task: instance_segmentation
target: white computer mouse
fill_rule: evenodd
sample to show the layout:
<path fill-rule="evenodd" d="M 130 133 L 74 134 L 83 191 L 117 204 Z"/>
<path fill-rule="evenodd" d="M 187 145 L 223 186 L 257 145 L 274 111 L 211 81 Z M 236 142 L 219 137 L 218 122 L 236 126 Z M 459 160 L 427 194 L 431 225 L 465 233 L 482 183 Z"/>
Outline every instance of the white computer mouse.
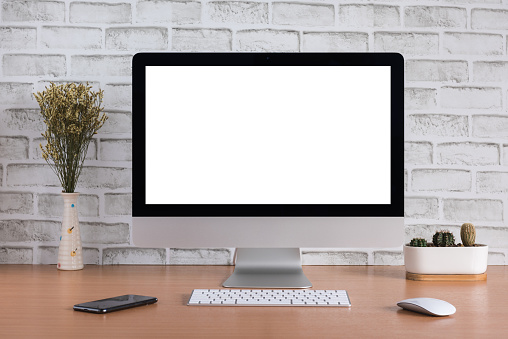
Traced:
<path fill-rule="evenodd" d="M 414 298 L 410 299 L 403 300 L 397 303 L 398 306 L 404 309 L 421 313 L 434 316 L 448 316 L 456 312 L 456 308 L 451 304 L 445 301 L 439 299 L 429 298 Z"/>

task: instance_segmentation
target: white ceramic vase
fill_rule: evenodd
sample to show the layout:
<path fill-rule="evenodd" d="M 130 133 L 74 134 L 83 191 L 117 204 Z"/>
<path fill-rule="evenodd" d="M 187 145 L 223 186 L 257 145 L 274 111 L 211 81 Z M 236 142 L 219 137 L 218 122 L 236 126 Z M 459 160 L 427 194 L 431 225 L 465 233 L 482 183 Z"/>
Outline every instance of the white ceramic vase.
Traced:
<path fill-rule="evenodd" d="M 79 193 L 61 193 L 64 203 L 63 217 L 62 224 L 58 256 L 57 268 L 60 270 L 80 270 L 84 268 L 83 261 L 83 257 L 81 239 L 78 217 L 78 206 L 77 202 Z"/>
<path fill-rule="evenodd" d="M 488 246 L 482 245 L 475 247 L 415 247 L 404 245 L 404 256 L 406 271 L 410 273 L 423 274 L 482 274 L 487 271 L 488 253 Z"/>

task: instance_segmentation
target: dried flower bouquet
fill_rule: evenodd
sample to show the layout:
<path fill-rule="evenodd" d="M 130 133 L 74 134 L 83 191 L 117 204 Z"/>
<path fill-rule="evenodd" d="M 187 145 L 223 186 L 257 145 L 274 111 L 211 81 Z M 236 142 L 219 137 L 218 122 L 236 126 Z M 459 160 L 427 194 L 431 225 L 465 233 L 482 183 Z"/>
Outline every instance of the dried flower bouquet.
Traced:
<path fill-rule="evenodd" d="M 79 84 L 71 83 L 59 85 L 52 83 L 45 90 L 34 95 L 40 107 L 43 118 L 47 128 L 42 135 L 46 141 L 46 145 L 40 145 L 43 157 L 57 175 L 65 193 L 73 193 L 75 189 L 91 139 L 102 126 L 107 119 L 106 114 L 101 113 L 105 107 L 101 107 L 103 96 L 103 91 L 94 92 L 88 84 Z"/>

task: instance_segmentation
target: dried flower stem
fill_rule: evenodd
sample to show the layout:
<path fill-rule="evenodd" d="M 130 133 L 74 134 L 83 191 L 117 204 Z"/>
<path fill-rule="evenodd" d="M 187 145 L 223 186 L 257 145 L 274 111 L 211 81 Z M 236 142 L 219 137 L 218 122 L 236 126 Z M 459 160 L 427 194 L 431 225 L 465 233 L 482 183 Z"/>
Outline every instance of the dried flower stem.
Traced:
<path fill-rule="evenodd" d="M 101 113 L 105 107 L 101 107 L 103 96 L 103 91 L 93 92 L 88 84 L 79 84 L 71 83 L 60 85 L 51 83 L 50 87 L 34 95 L 40 107 L 43 118 L 47 128 L 42 135 L 48 143 L 40 146 L 43 157 L 57 175 L 65 192 L 70 193 L 74 192 L 79 177 L 81 172 L 90 141 L 107 119 L 106 115 Z"/>

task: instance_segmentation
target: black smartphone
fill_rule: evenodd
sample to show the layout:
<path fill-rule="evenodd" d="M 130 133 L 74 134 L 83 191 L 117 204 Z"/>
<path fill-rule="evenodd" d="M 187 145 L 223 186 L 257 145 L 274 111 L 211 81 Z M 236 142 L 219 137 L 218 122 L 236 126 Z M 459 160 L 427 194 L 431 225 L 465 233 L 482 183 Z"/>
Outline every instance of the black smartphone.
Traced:
<path fill-rule="evenodd" d="M 111 312 L 125 309 L 145 305 L 152 304 L 158 301 L 158 299 L 154 297 L 145 296 L 137 295 L 123 295 L 120 296 L 78 304 L 74 305 L 73 309 L 76 311 L 81 311 L 95 313 L 107 313 Z"/>

